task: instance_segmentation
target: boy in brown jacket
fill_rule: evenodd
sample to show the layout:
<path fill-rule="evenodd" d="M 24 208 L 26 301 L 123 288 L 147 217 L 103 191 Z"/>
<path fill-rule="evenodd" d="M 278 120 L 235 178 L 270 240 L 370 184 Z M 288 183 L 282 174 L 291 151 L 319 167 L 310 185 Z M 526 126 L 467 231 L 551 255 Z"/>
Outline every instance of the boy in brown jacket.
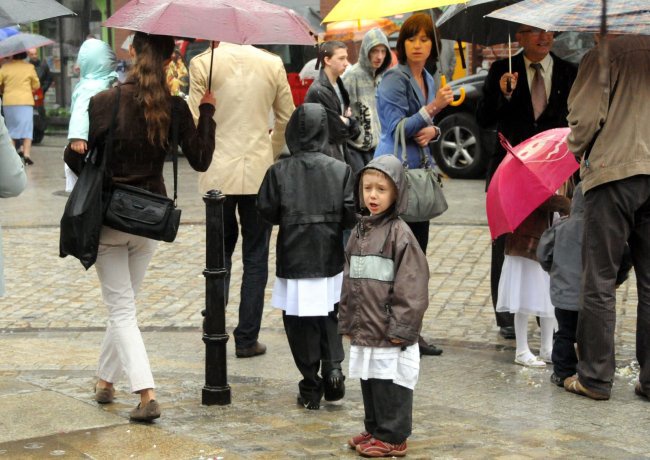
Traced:
<path fill-rule="evenodd" d="M 406 440 L 411 433 L 413 392 L 419 373 L 419 358 L 418 337 L 421 329 L 423 316 L 428 306 L 428 286 L 429 272 L 426 258 L 410 229 L 398 216 L 407 208 L 407 195 L 404 172 L 400 161 L 393 156 L 385 155 L 373 159 L 359 174 L 355 191 L 356 202 L 361 209 L 359 221 L 348 242 L 339 315 L 339 332 L 351 339 L 349 376 L 360 378 L 365 411 L 365 431 L 349 440 L 349 445 L 362 455 L 376 457 L 405 456 L 407 449 Z"/>

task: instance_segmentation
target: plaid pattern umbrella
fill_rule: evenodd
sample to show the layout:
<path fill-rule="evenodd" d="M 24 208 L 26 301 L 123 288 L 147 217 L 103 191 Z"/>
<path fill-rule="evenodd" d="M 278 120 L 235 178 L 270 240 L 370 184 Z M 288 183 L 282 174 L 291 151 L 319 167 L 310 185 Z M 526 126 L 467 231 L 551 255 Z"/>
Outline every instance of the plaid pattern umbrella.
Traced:
<path fill-rule="evenodd" d="M 525 24 L 545 30 L 556 31 L 573 31 L 597 33 L 601 31 L 602 9 L 602 1 L 594 0 L 525 0 L 490 13 L 487 17 L 505 20 Z M 650 35 L 650 3 L 646 0 L 607 0 L 607 31 L 613 33 Z"/>

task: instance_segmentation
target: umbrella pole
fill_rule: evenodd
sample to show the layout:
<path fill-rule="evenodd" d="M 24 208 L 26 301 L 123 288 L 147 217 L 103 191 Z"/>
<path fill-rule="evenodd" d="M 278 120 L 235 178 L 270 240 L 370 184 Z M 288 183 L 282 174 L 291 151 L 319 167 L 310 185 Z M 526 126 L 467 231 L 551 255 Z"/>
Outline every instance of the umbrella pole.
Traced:
<path fill-rule="evenodd" d="M 508 31 L 508 59 L 509 71 L 510 75 L 512 73 L 511 54 L 511 39 L 509 29 Z M 512 92 L 512 85 L 511 80 L 509 77 L 507 80 L 507 85 L 506 90 L 508 93 Z"/>
<path fill-rule="evenodd" d="M 608 82 L 609 65 L 608 58 L 608 45 L 606 37 L 607 33 L 607 0 L 602 0 L 601 26 L 600 31 L 600 39 L 599 46 L 600 50 L 599 54 L 600 64 L 599 78 L 600 82 L 603 86 L 607 86 Z"/>
<path fill-rule="evenodd" d="M 214 42 L 212 41 L 210 42 L 211 50 L 210 68 L 209 70 L 208 89 L 209 92 L 211 92 L 212 71 L 213 67 L 214 49 Z"/>
<path fill-rule="evenodd" d="M 441 86 L 446 85 L 446 79 L 443 73 L 442 68 L 440 52 L 440 47 L 438 33 L 436 25 L 435 26 L 436 21 L 433 9 L 429 9 L 429 12 L 432 19 L 433 24 L 434 38 L 437 54 L 436 60 L 437 64 L 437 70 L 441 76 Z"/>

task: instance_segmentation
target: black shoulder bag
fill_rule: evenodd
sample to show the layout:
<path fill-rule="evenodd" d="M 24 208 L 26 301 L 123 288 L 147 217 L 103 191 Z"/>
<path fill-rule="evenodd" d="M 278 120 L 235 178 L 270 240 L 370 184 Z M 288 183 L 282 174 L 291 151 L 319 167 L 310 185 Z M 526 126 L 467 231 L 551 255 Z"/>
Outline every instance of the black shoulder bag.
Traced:
<path fill-rule="evenodd" d="M 112 114 L 112 121 L 103 148 L 96 144 L 86 157 L 84 166 L 74 187 L 67 201 L 63 215 L 60 222 L 60 257 L 73 256 L 79 259 L 84 268 L 88 269 L 96 262 L 101 229 L 107 204 L 110 197 L 111 179 L 106 172 L 106 162 L 111 153 L 113 141 L 115 120 L 117 115 L 119 96 L 118 92 Z"/>
<path fill-rule="evenodd" d="M 177 234 L 180 222 L 181 210 L 176 208 L 178 165 L 177 155 L 178 143 L 178 118 L 172 109 L 172 138 L 171 151 L 173 163 L 174 189 L 174 196 L 173 200 L 166 196 L 153 193 L 138 187 L 121 184 L 114 184 L 112 194 L 109 201 L 104 220 L 104 224 L 114 229 L 127 233 L 167 242 L 173 242 Z M 118 101 L 119 99 L 119 85 L 118 87 Z"/>

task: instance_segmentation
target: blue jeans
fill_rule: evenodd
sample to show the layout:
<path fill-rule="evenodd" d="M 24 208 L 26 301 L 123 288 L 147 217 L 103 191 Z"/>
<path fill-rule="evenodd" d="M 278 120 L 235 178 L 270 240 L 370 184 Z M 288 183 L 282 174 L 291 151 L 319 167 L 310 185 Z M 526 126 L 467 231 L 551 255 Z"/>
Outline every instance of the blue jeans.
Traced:
<path fill-rule="evenodd" d="M 240 293 L 241 299 L 239 309 L 239 322 L 233 334 L 236 348 L 241 349 L 253 346 L 257 341 L 260 329 L 264 303 L 264 293 L 268 277 L 268 261 L 271 226 L 259 216 L 256 207 L 256 195 L 227 195 L 224 204 L 224 245 L 226 266 L 228 273 L 226 280 L 226 304 L 229 296 L 230 278 L 230 272 L 232 265 L 232 257 L 239 235 L 239 228 L 241 224 L 243 274 Z M 236 210 L 239 215 L 239 224 L 236 217 Z"/>

